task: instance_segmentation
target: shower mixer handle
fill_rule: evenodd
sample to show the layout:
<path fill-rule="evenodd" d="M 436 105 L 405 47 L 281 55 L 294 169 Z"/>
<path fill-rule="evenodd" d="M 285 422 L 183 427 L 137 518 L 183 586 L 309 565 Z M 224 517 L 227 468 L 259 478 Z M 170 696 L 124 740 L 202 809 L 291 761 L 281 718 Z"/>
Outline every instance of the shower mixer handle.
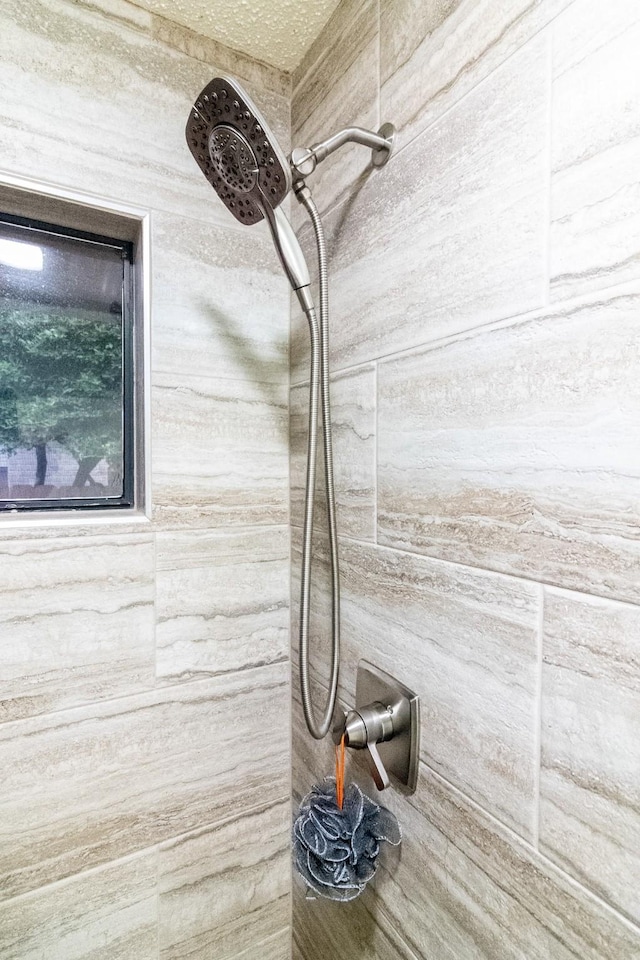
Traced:
<path fill-rule="evenodd" d="M 347 712 L 341 711 L 333 730 L 334 742 L 339 743 L 344 734 L 345 746 L 358 750 L 365 750 L 370 773 L 379 791 L 390 786 L 391 776 L 408 793 L 414 792 L 417 783 L 419 756 L 419 699 L 414 693 L 393 677 L 365 661 L 360 661 L 358 667 L 355 708 Z"/>
<path fill-rule="evenodd" d="M 377 743 L 392 739 L 396 731 L 394 727 L 394 705 L 385 705 L 381 702 L 377 701 L 346 714 L 344 721 L 345 746 L 357 749 L 365 749 L 370 772 L 378 790 L 382 790 L 390 786 L 390 779 L 377 748 Z"/>

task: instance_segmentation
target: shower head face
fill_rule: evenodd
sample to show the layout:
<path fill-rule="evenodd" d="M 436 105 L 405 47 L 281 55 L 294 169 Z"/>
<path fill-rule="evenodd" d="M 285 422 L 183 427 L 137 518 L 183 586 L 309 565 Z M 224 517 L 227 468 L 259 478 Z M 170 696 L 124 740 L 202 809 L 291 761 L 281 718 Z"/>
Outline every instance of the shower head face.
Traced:
<path fill-rule="evenodd" d="M 291 187 L 292 180 L 288 162 L 261 114 L 237 82 L 226 77 L 213 78 L 203 90 L 192 108 L 185 131 L 188 146 L 198 165 L 223 202 L 240 223 L 253 224 L 263 219 L 262 205 L 267 201 L 274 210 L 282 201 Z"/>

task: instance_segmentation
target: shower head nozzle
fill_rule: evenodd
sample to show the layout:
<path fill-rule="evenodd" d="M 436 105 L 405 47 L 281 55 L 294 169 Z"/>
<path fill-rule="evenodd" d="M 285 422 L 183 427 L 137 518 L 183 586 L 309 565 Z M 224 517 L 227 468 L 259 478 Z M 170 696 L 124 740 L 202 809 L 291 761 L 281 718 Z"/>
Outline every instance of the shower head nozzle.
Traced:
<path fill-rule="evenodd" d="M 263 219 L 265 202 L 275 210 L 291 188 L 292 180 L 289 164 L 264 119 L 247 94 L 236 81 L 226 77 L 216 77 L 202 90 L 191 111 L 186 129 L 187 143 L 196 162 L 223 202 L 239 222 L 251 225 Z"/>

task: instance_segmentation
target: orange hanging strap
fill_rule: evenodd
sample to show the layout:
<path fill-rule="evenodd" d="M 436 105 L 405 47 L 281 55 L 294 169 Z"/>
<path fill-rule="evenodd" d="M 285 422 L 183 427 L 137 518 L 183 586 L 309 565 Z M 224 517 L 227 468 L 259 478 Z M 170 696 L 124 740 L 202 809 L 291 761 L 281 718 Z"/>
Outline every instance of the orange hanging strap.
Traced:
<path fill-rule="evenodd" d="M 341 738 L 340 745 L 336 745 L 335 750 L 336 782 L 336 798 L 338 807 L 341 811 L 343 807 L 344 793 L 345 754 L 345 735 L 343 734 Z"/>

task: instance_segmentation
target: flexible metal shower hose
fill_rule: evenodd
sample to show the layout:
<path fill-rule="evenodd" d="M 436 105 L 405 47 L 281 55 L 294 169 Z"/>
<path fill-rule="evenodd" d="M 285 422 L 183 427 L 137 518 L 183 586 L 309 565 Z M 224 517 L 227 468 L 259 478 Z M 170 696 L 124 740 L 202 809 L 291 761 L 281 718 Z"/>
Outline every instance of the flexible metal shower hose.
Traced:
<path fill-rule="evenodd" d="M 315 235 L 319 267 L 320 309 L 319 324 L 313 307 L 306 310 L 310 333 L 311 349 L 308 447 L 302 556 L 299 639 L 299 660 L 302 703 L 306 724 L 314 739 L 323 739 L 331 728 L 338 683 L 340 651 L 340 592 L 334 487 L 329 380 L 329 341 L 328 266 L 325 236 L 319 212 L 307 187 L 298 192 L 298 198 L 310 216 Z M 322 717 L 318 722 L 314 712 L 310 687 L 309 666 L 309 630 L 313 521 L 316 475 L 316 460 L 319 405 L 321 407 L 325 474 L 325 483 L 332 584 L 331 598 L 332 646 L 329 692 Z"/>

